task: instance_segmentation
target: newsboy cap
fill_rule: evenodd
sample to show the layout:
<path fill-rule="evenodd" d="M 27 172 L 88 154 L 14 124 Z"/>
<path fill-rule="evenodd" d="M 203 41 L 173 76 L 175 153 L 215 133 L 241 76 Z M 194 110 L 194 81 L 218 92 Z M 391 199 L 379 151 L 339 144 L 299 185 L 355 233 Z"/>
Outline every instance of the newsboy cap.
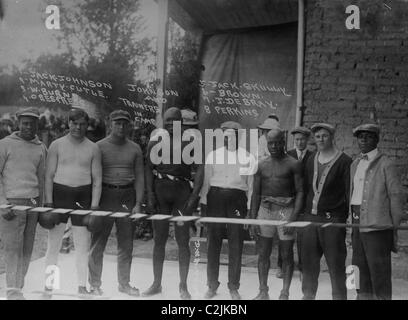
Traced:
<path fill-rule="evenodd" d="M 17 118 L 21 117 L 22 116 L 28 116 L 33 117 L 39 119 L 40 117 L 40 113 L 38 109 L 34 107 L 29 107 L 18 111 L 16 114 Z"/>
<path fill-rule="evenodd" d="M 300 133 L 308 137 L 311 135 L 311 131 L 307 128 L 302 126 L 297 126 L 299 127 L 295 127 L 291 132 L 292 136 L 293 135 L 297 133 Z"/>
<path fill-rule="evenodd" d="M 314 133 L 319 130 L 321 129 L 325 129 L 331 133 L 329 134 L 333 135 L 335 133 L 335 129 L 334 126 L 331 125 L 326 123 L 315 123 L 313 126 L 312 124 L 311 131 Z"/>
<path fill-rule="evenodd" d="M 356 138 L 360 131 L 361 132 L 370 132 L 375 133 L 378 137 L 380 133 L 380 128 L 378 125 L 369 123 L 367 124 L 362 124 L 353 129 L 353 134 Z"/>
<path fill-rule="evenodd" d="M 237 130 L 242 129 L 242 127 L 239 123 L 232 121 L 228 121 L 221 124 L 221 129 L 232 129 Z"/>
<path fill-rule="evenodd" d="M 127 111 L 123 110 L 114 110 L 110 115 L 110 119 L 111 121 L 122 120 L 126 120 L 130 122 L 131 120 L 130 114 Z"/>

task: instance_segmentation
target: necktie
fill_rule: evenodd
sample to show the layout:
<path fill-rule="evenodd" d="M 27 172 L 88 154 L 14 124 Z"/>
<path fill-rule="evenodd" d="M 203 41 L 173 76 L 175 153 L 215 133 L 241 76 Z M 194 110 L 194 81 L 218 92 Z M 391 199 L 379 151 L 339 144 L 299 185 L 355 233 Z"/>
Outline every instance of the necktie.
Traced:
<path fill-rule="evenodd" d="M 368 161 L 368 155 L 367 154 L 364 154 L 360 155 L 359 159 L 360 157 L 360 160 L 362 160 Z"/>

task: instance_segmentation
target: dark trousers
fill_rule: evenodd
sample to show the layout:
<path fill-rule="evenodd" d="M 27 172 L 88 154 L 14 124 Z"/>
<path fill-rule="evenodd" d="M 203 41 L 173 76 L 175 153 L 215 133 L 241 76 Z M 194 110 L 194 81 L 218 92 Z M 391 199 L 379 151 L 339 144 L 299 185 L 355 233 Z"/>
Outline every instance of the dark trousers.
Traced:
<path fill-rule="evenodd" d="M 155 179 L 155 192 L 158 202 L 159 214 L 173 215 L 178 216 L 184 214 L 183 210 L 190 195 L 191 191 L 188 181 L 174 181 L 166 179 Z M 165 248 L 169 233 L 169 222 L 154 220 L 153 225 L 154 244 L 153 253 L 153 262 L 154 284 L 157 286 L 161 284 L 162 279 L 163 265 L 165 257 Z M 184 223 L 181 225 L 175 224 L 175 234 L 178 247 L 179 259 L 180 286 L 186 287 L 190 261 L 189 233 L 190 223 Z"/>
<path fill-rule="evenodd" d="M 358 229 L 354 227 L 352 235 L 352 243 L 353 249 L 352 264 L 358 267 L 359 273 L 359 289 L 357 289 L 357 300 L 370 300 L 374 299 L 391 300 L 392 296 L 392 283 L 391 250 L 393 242 L 393 230 L 383 230 L 366 232 L 362 232 Z M 354 217 L 359 217 L 359 206 L 352 207 Z M 357 219 L 352 218 L 354 223 L 358 223 Z"/>
<path fill-rule="evenodd" d="M 208 244 L 207 253 L 208 257 L 207 272 L 207 283 L 210 289 L 216 290 L 220 284 L 218 280 L 219 276 L 220 255 L 222 244 L 222 240 L 225 229 L 227 227 L 228 246 L 229 250 L 228 279 L 228 287 L 230 290 L 239 289 L 240 285 L 241 265 L 241 259 L 242 255 L 244 234 L 243 229 L 243 225 L 235 224 L 223 224 L 215 223 L 208 225 Z M 247 197 L 245 192 L 237 189 L 227 189 L 211 187 L 207 196 L 207 217 L 245 218 L 247 211 Z"/>
<path fill-rule="evenodd" d="M 9 221 L 0 216 L 0 236 L 3 243 L 6 269 L 6 283 L 8 288 L 22 289 L 24 285 L 24 280 L 28 270 L 32 254 L 38 217 L 38 213 L 16 212 L 15 211 L 16 217 Z M 33 206 L 31 199 L 8 199 L 9 203 L 15 205 Z M 8 298 L 12 299 L 16 298 L 20 295 L 13 290 L 9 290 L 7 293 Z M 35 198 L 36 203 L 39 203 L 39 199 Z"/>
<path fill-rule="evenodd" d="M 92 185 L 88 185 L 76 187 L 72 187 L 56 183 L 53 183 L 53 203 L 56 208 L 75 209 L 89 209 L 91 205 L 92 193 Z M 84 215 L 78 215 L 72 214 L 71 219 L 72 225 L 77 226 L 84 226 Z M 69 214 L 60 214 L 59 221 L 62 223 L 67 223 L 70 216 Z"/>
<path fill-rule="evenodd" d="M 320 271 L 320 263 L 322 255 L 324 255 L 328 266 L 332 288 L 332 298 L 335 300 L 347 300 L 346 277 L 345 264 L 347 252 L 345 241 L 346 233 L 345 228 L 333 227 L 327 227 L 323 228 L 319 226 L 315 226 L 311 225 L 304 228 L 302 235 L 302 267 L 303 271 L 302 288 L 304 299 L 315 299 L 318 286 L 318 279 Z M 345 218 L 332 217 L 328 218 L 320 216 L 305 215 L 305 221 L 320 222 L 345 223 Z"/>
<path fill-rule="evenodd" d="M 114 223 L 116 224 L 117 245 L 118 249 L 117 262 L 118 265 L 117 270 L 118 281 L 120 285 L 125 286 L 129 285 L 133 248 L 133 237 L 135 225 L 130 218 L 121 218 L 99 217 L 102 221 L 102 226 L 98 232 L 92 233 L 91 242 L 91 246 L 88 265 L 89 269 L 89 281 L 92 287 L 97 287 L 101 286 L 101 279 L 103 264 L 103 254 Z M 116 212 L 124 212 L 131 211 L 135 204 L 135 191 L 133 188 L 125 189 L 111 189 L 103 186 L 100 206 L 101 210 Z"/>

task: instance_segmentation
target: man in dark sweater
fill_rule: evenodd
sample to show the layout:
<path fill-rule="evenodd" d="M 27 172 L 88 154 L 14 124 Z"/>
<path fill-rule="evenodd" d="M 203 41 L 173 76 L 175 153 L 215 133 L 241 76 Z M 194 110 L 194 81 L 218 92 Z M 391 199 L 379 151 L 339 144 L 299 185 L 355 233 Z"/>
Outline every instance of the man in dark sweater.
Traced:
<path fill-rule="evenodd" d="M 294 148 L 290 150 L 287 151 L 287 154 L 298 160 L 302 161 L 303 164 L 305 164 L 310 156 L 311 156 L 312 152 L 307 149 L 308 141 L 311 134 L 311 132 L 308 128 L 299 126 L 301 127 L 296 127 L 290 132 L 293 136 L 294 140 Z"/>
<path fill-rule="evenodd" d="M 311 133 L 309 129 L 305 127 L 300 126 L 295 128 L 290 132 L 293 136 L 294 140 L 294 148 L 286 152 L 289 156 L 301 161 L 304 167 L 308 159 L 313 153 L 307 149 L 308 143 Z M 298 258 L 298 268 L 300 272 L 302 272 L 301 255 L 302 228 L 296 231 L 296 238 Z M 278 260 L 278 267 L 282 270 L 282 259 L 280 250 L 279 249 Z M 297 220 L 303 220 L 303 211 L 298 216 Z"/>
<path fill-rule="evenodd" d="M 188 143 L 181 140 L 182 115 L 180 109 L 172 107 L 165 112 L 163 117 L 165 130 L 157 133 L 163 139 L 168 141 L 164 142 L 153 135 L 148 145 L 146 171 L 147 205 L 147 212 L 178 216 L 183 215 L 188 216 L 192 214 L 198 203 L 198 199 L 203 179 L 203 165 L 198 165 L 193 183 L 192 174 L 195 164 L 187 164 L 181 156 Z M 153 265 L 154 281 L 150 288 L 143 292 L 142 296 L 151 296 L 159 293 L 163 290 L 161 285 L 166 243 L 169 235 L 169 221 L 153 221 L 154 244 L 153 253 Z M 190 261 L 189 233 L 190 223 L 185 223 L 181 225 L 175 224 L 175 234 L 179 252 L 179 265 L 180 279 L 179 290 L 181 298 L 187 300 L 192 298 L 187 288 L 187 279 Z M 169 147 L 169 153 L 165 152 L 160 146 Z M 179 132 L 173 130 L 181 130 Z"/>
<path fill-rule="evenodd" d="M 305 167 L 305 190 L 306 198 L 304 212 L 304 221 L 323 223 L 345 223 L 347 218 L 349 197 L 350 170 L 351 158 L 334 147 L 334 127 L 325 123 L 317 123 L 311 127 L 318 149 L 317 153 L 309 158 Z M 324 255 L 328 265 L 332 288 L 332 299 L 347 299 L 345 264 L 347 251 L 345 241 L 346 232 L 345 228 L 331 227 L 322 227 L 314 225 L 309 225 L 303 230 L 302 249 L 302 260 L 303 276 L 302 283 L 303 299 L 314 299 L 317 291 L 321 257 Z"/>

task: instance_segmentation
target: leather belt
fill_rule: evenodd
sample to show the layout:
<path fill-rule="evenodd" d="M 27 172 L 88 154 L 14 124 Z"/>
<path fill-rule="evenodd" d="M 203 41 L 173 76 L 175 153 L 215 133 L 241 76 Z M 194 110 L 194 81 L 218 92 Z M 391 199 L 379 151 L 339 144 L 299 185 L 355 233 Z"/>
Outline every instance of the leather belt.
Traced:
<path fill-rule="evenodd" d="M 152 170 L 153 174 L 159 179 L 167 179 L 173 181 L 183 181 L 189 183 L 190 187 L 193 188 L 194 186 L 193 181 L 190 180 L 190 179 L 183 177 L 179 177 L 163 173 L 161 173 L 156 170 Z"/>
<path fill-rule="evenodd" d="M 129 189 L 134 187 L 134 183 L 132 183 L 125 185 L 115 185 L 104 183 L 102 183 L 102 186 L 110 189 Z"/>

